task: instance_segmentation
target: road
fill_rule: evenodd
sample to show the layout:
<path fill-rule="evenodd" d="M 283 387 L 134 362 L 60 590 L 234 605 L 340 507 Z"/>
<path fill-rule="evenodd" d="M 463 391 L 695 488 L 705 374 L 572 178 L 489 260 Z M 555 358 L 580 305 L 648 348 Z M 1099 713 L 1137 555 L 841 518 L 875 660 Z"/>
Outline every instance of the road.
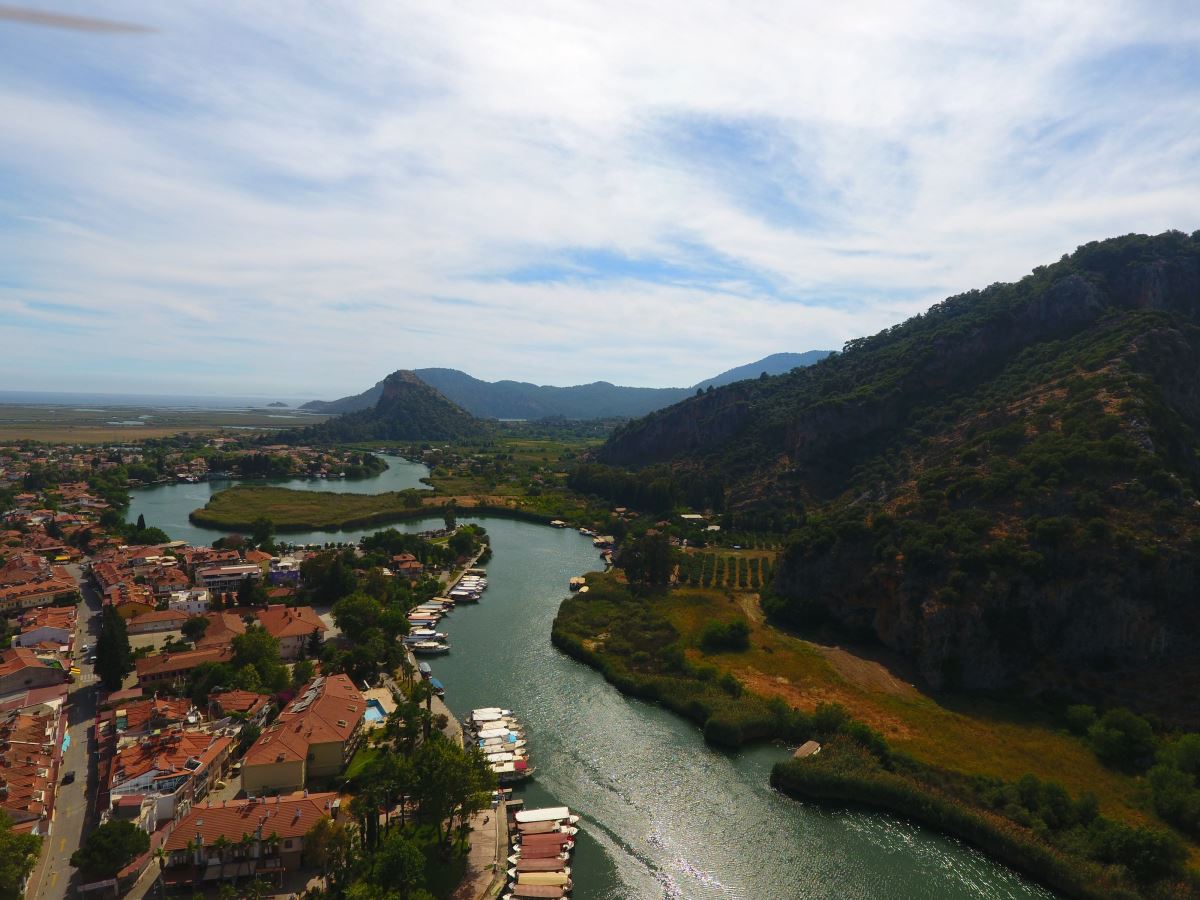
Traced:
<path fill-rule="evenodd" d="M 71 741 L 64 754 L 60 773 L 73 771 L 77 774 L 73 783 L 59 785 L 50 832 L 43 844 L 43 856 L 31 877 L 26 896 L 32 900 L 57 900 L 73 894 L 77 874 L 70 864 L 70 856 L 80 844 L 90 819 L 89 812 L 96 798 L 97 778 L 89 741 L 89 730 L 95 718 L 98 689 L 93 667 L 85 661 L 88 654 L 78 651 L 85 643 L 94 648 L 99 631 L 101 600 L 84 577 L 78 565 L 67 566 L 79 584 L 84 601 L 80 606 L 77 617 L 76 649 L 77 665 L 83 672 L 70 687 L 68 706 L 68 733 Z"/>

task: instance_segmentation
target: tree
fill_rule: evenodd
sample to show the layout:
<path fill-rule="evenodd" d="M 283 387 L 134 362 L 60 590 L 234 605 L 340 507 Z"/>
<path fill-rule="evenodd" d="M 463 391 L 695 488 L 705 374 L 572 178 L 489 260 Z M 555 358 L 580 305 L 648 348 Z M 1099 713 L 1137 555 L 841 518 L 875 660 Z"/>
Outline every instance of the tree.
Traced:
<path fill-rule="evenodd" d="M 111 877 L 139 856 L 147 852 L 150 846 L 149 835 L 135 824 L 127 820 L 111 820 L 96 828 L 89 834 L 84 844 L 71 855 L 71 864 L 90 876 Z"/>
<path fill-rule="evenodd" d="M 261 736 L 262 730 L 261 726 L 251 722 L 242 726 L 238 736 L 238 754 L 243 755 L 255 742 Z"/>
<path fill-rule="evenodd" d="M 187 619 L 182 626 L 181 630 L 184 637 L 194 644 L 198 642 L 206 632 L 209 626 L 209 621 L 206 617 L 200 616 L 195 616 Z"/>
<path fill-rule="evenodd" d="M 1107 711 L 1088 731 L 1088 740 L 1097 756 L 1107 765 L 1128 771 L 1143 769 L 1153 758 L 1155 747 L 1155 738 L 1150 723 L 1124 707 Z"/>
<path fill-rule="evenodd" d="M 244 607 L 262 606 L 266 604 L 267 598 L 265 587 L 261 584 L 261 580 L 247 575 L 242 581 L 238 589 L 238 605 Z"/>
<path fill-rule="evenodd" d="M 307 642 L 307 655 L 313 659 L 319 659 L 321 655 L 323 647 L 323 641 L 321 633 L 319 629 L 314 629 Z"/>
<path fill-rule="evenodd" d="M 443 514 L 444 525 L 447 531 L 453 530 L 456 526 L 456 510 L 453 504 L 448 504 L 444 507 Z"/>
<path fill-rule="evenodd" d="M 246 666 L 252 667 L 257 674 L 261 689 L 276 691 L 282 690 L 288 683 L 288 673 L 279 656 L 279 641 L 258 625 L 252 625 L 242 634 L 234 637 L 232 643 L 234 654 L 232 662 L 233 668 L 241 675 Z"/>
<path fill-rule="evenodd" d="M 312 679 L 315 671 L 313 662 L 307 660 L 300 660 L 293 665 L 292 670 L 292 681 L 293 685 L 298 686 L 305 684 Z"/>
<path fill-rule="evenodd" d="M 120 689 L 124 679 L 133 669 L 133 654 L 129 643 L 126 624 L 111 605 L 103 608 L 101 628 L 97 644 L 96 671 L 104 687 L 110 692 Z"/>
<path fill-rule="evenodd" d="M 5 812 L 0 811 L 0 900 L 20 900 L 25 882 L 35 866 L 40 850 L 42 839 L 38 836 L 14 831 L 11 820 Z"/>
<path fill-rule="evenodd" d="M 382 615 L 382 609 L 378 601 L 364 593 L 353 593 L 335 602 L 332 611 L 334 620 L 341 632 L 347 639 L 356 644 L 364 642 L 368 637 L 370 631 L 378 625 Z"/>
<path fill-rule="evenodd" d="M 386 889 L 394 889 L 403 900 L 408 900 L 413 891 L 424 887 L 426 879 L 426 858 L 419 844 L 404 832 L 396 831 L 386 836 L 370 860 L 369 878 L 372 883 Z"/>
<path fill-rule="evenodd" d="M 251 540 L 258 548 L 267 552 L 274 552 L 275 546 L 274 540 L 275 532 L 275 523 L 269 518 L 264 516 L 256 519 L 252 524 Z"/>
<path fill-rule="evenodd" d="M 146 524 L 144 514 L 139 514 L 136 521 L 136 528 L 137 532 L 143 532 L 146 528 Z"/>
<path fill-rule="evenodd" d="M 309 829 L 304 838 L 305 854 L 309 863 L 322 870 L 328 881 L 331 892 L 335 897 L 341 884 L 349 873 L 350 866 L 354 859 L 358 843 L 353 829 L 342 823 L 336 823 L 328 816 L 323 816 Z"/>
<path fill-rule="evenodd" d="M 630 583 L 648 586 L 662 586 L 669 582 L 674 564 L 673 556 L 668 536 L 655 530 L 649 530 L 643 535 L 628 542 L 621 552 L 617 564 L 623 568 Z"/>

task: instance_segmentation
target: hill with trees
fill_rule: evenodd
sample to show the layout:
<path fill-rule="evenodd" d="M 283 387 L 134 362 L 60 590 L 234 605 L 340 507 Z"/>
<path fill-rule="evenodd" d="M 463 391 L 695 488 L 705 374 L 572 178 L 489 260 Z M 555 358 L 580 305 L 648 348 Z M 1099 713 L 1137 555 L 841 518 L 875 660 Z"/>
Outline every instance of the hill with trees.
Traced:
<path fill-rule="evenodd" d="M 414 370 L 414 375 L 474 415 L 483 418 L 536 420 L 552 417 L 575 419 L 625 418 L 644 415 L 684 399 L 697 391 L 747 378 L 784 373 L 796 367 L 807 366 L 829 355 L 830 351 L 809 351 L 804 353 L 777 353 L 753 363 L 732 369 L 689 388 L 646 388 L 621 386 L 602 381 L 582 385 L 559 387 L 507 380 L 486 382 L 455 369 L 429 368 Z M 301 408 L 312 412 L 340 414 L 369 408 L 378 402 L 383 386 L 382 381 L 363 393 L 331 401 L 311 401 Z"/>
<path fill-rule="evenodd" d="M 272 435 L 270 441 L 297 443 L 348 442 L 379 440 L 432 441 L 459 441 L 476 439 L 486 434 L 487 426 L 427 384 L 410 371 L 398 370 L 382 380 L 378 396 L 373 405 L 368 408 L 346 413 L 316 425 Z"/>
<path fill-rule="evenodd" d="M 1013 687 L 1129 703 L 1175 722 L 1200 722 L 1192 642 L 1200 625 L 1194 597 L 1200 584 L 1200 455 L 1200 234 L 1167 233 L 1156 236 L 1131 235 L 1087 245 L 1020 280 L 954 296 L 900 325 L 847 344 L 844 351 L 809 368 L 708 391 L 620 428 L 581 472 L 589 490 L 617 502 L 634 495 L 664 503 L 699 495 L 724 512 L 727 525 L 789 533 L 767 606 L 777 620 L 803 628 L 829 622 L 911 656 L 931 685 L 977 688 Z"/>

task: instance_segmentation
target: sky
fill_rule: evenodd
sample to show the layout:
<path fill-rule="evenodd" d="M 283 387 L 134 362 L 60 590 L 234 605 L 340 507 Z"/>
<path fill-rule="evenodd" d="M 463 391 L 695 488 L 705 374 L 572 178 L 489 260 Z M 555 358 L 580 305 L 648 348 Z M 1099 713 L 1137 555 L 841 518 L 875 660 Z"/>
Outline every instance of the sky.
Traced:
<path fill-rule="evenodd" d="M 572 384 L 601 380 L 644 386 L 686 385 L 774 352 L 832 348 L 903 320 L 952 294 L 1019 277 L 1089 241 L 1126 233 L 1200 229 L 1200 7 L 1188 2 L 706 2 L 286 2 L 24 2 L 0 14 L 0 389 L 168 392 L 330 398 L 362 390 L 396 368 L 453 367 L 481 378 Z M 104 19 L 108 28 L 66 18 L 49 27 L 40 12 Z"/>

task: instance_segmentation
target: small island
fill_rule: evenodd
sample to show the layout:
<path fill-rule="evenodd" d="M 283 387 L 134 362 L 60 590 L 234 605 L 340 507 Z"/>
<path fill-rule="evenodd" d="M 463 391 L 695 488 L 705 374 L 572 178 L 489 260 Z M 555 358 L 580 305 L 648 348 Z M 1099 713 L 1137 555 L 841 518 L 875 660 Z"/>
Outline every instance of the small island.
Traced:
<path fill-rule="evenodd" d="M 289 404 L 281 401 L 275 401 L 267 404 L 267 408 L 289 408 Z"/>

